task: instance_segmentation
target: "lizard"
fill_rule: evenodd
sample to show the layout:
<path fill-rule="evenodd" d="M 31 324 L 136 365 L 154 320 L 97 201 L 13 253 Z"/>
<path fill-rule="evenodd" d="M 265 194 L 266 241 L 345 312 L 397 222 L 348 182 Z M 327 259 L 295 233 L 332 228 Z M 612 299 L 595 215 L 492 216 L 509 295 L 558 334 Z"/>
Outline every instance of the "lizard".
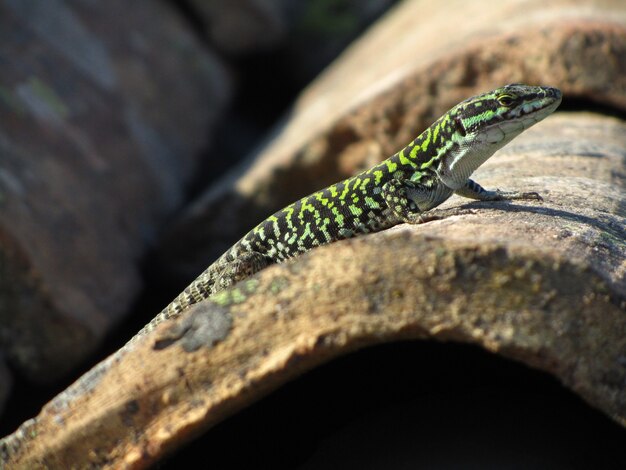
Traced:
<path fill-rule="evenodd" d="M 50 405 L 55 413 L 72 408 L 74 399 L 92 391 L 102 376 L 132 349 L 134 343 L 165 321 L 174 319 L 197 304 L 268 266 L 294 257 L 319 246 L 343 239 L 386 229 L 401 223 L 419 223 L 430 220 L 429 213 L 453 194 L 483 201 L 530 199 L 541 200 L 540 194 L 533 192 L 487 190 L 471 179 L 471 174 L 497 151 L 522 132 L 551 114 L 561 103 L 561 93 L 557 88 L 511 84 L 465 100 L 455 106 L 437 120 L 406 147 L 370 169 L 306 196 L 268 217 L 246 234 L 203 272 L 181 293 L 117 352 L 98 364 L 53 400 Z M 220 312 L 219 302 L 204 311 L 198 310 L 184 320 L 204 319 L 206 324 L 190 335 L 189 342 L 181 344 L 186 351 L 192 351 L 203 345 L 210 345 L 224 337 L 231 326 L 227 311 Z M 24 422 L 15 433 L 0 440 L 0 466 L 38 435 L 38 417 Z M 154 349 L 161 349 L 184 337 L 189 325 L 178 326 L 163 335 L 154 345 Z"/>
<path fill-rule="evenodd" d="M 258 224 L 215 261 L 133 338 L 130 343 L 152 330 L 163 321 L 175 318 L 191 306 L 252 275 L 271 264 L 281 262 L 328 243 L 386 229 L 401 223 L 415 224 L 429 220 L 428 213 L 454 194 L 481 201 L 528 199 L 541 200 L 540 194 L 533 192 L 487 190 L 470 178 L 471 174 L 497 151 L 522 132 L 551 114 L 561 103 L 561 91 L 552 87 L 510 84 L 465 100 L 453 107 L 405 147 L 382 162 L 358 174 L 306 196 L 273 214 Z"/>

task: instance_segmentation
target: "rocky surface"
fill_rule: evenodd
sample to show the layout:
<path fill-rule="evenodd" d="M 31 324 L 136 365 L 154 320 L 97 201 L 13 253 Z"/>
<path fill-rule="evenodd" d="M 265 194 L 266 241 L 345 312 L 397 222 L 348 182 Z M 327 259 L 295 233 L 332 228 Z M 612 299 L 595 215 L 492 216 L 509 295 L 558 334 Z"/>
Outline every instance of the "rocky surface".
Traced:
<path fill-rule="evenodd" d="M 53 0 L 45 2 L 0 1 L 0 155 L 0 348 L 16 370 L 33 382 L 45 382 L 62 376 L 82 361 L 129 308 L 141 288 L 138 260 L 153 242 L 163 222 L 182 203 L 186 185 L 200 158 L 200 150 L 210 145 L 212 126 L 230 96 L 222 62 L 201 46 L 175 11 L 162 2 L 92 2 Z"/>
<path fill-rule="evenodd" d="M 390 230 L 321 247 L 290 262 L 270 267 L 229 290 L 190 309 L 177 324 L 191 327 L 180 341 L 163 345 L 171 325 L 163 325 L 126 351 L 107 360 L 47 405 L 38 416 L 0 443 L 4 462 L 14 468 L 85 466 L 143 468 L 285 382 L 330 359 L 370 345 L 409 339 L 425 339 L 468 343 L 544 371 L 617 422 L 626 427 L 626 250 L 625 175 L 626 122 L 592 113 L 558 113 L 523 134 L 476 172 L 476 179 L 490 187 L 535 190 L 544 196 L 543 202 L 468 202 L 455 196 L 443 206 L 463 205 L 464 214 L 416 226 L 402 225 Z M 197 326 L 212 329 L 211 343 L 191 352 Z"/>
<path fill-rule="evenodd" d="M 264 148 L 250 155 L 247 161 L 197 199 L 171 228 L 159 253 L 161 267 L 174 279 L 189 281 L 257 222 L 295 199 L 371 165 L 400 149 L 452 105 L 469 96 L 511 82 L 541 83 L 559 87 L 564 93 L 566 106 L 585 108 L 602 105 L 622 112 L 626 111 L 626 3 L 606 0 L 583 6 L 575 0 L 564 0 L 548 3 L 536 0 L 521 3 L 455 0 L 444 5 L 437 1 L 410 0 L 400 4 L 357 41 L 346 53 L 302 94 L 288 119 Z"/>

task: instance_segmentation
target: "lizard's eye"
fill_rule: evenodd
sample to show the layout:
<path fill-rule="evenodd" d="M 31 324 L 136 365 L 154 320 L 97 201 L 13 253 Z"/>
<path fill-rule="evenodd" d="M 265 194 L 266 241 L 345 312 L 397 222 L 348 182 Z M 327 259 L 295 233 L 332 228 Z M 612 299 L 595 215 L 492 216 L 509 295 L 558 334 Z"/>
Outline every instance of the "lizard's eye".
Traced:
<path fill-rule="evenodd" d="M 511 106 L 514 103 L 515 99 L 512 95 L 505 94 L 501 95 L 497 98 L 497 99 L 500 105 L 507 107 Z"/>

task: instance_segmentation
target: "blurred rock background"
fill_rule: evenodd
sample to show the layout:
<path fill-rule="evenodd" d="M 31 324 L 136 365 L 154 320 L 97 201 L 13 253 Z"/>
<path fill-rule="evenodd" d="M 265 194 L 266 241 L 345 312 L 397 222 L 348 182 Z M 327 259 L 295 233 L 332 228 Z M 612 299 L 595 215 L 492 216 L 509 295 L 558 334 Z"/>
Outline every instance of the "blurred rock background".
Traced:
<path fill-rule="evenodd" d="M 93 354 L 132 311 L 133 317 L 122 334 L 116 335 L 98 356 L 123 344 L 143 322 L 153 316 L 189 278 L 154 287 L 161 277 L 150 260 L 169 224 L 192 197 L 212 184 L 253 150 L 288 109 L 296 94 L 394 1 L 390 0 L 241 0 L 222 2 L 203 0 L 146 0 L 130 3 L 117 0 L 104 3 L 81 0 L 0 0 L 0 417 L 2 435 L 36 412 L 46 399 L 96 358 Z"/>

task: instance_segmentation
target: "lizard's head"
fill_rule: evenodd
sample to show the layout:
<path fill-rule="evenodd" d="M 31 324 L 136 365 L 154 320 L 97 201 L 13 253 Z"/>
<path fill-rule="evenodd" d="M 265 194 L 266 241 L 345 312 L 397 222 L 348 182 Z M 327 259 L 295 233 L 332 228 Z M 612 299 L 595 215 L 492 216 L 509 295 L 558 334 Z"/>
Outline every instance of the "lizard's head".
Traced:
<path fill-rule="evenodd" d="M 454 125 L 461 145 L 465 142 L 480 143 L 486 144 L 500 148 L 523 131 L 551 114 L 559 105 L 561 101 L 561 91 L 555 88 L 540 86 L 531 86 L 520 84 L 510 84 L 464 101 L 455 107 L 453 114 Z"/>
<path fill-rule="evenodd" d="M 458 188 L 464 185 L 470 175 L 496 151 L 505 145 L 522 132 L 551 114 L 561 102 L 561 93 L 557 88 L 511 84 L 471 98 L 460 103 L 440 119 L 451 121 L 450 150 L 444 153 L 438 170 L 440 178 L 451 188 Z"/>

